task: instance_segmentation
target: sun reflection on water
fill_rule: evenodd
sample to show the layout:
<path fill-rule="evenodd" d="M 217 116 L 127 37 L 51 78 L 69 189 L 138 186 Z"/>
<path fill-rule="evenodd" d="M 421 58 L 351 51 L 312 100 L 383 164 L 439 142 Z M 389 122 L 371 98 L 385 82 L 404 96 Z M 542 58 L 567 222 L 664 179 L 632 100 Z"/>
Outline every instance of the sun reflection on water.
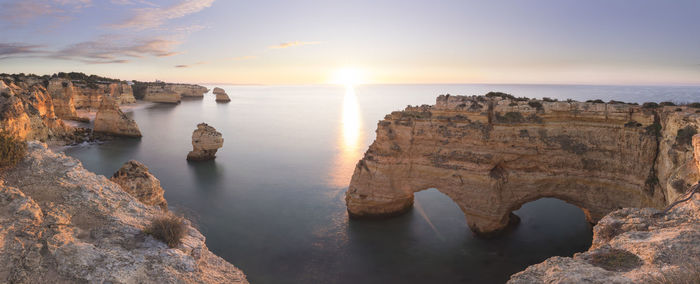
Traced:
<path fill-rule="evenodd" d="M 338 153 L 335 159 L 333 168 L 331 174 L 331 185 L 338 187 L 345 187 L 349 184 L 355 165 L 362 155 L 361 142 L 361 126 L 360 111 L 357 97 L 353 86 L 346 86 L 342 107 L 342 115 L 339 127 L 340 131 L 338 139 Z"/>

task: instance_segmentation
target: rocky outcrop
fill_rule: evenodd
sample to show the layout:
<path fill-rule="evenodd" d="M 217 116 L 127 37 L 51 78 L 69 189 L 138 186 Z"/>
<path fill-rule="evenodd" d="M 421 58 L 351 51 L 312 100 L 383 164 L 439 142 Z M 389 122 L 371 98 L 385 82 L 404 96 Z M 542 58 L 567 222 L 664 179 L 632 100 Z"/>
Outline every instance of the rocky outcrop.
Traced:
<path fill-rule="evenodd" d="M 163 210 L 167 211 L 167 202 L 164 198 L 164 191 L 160 184 L 160 182 L 156 177 L 151 174 L 146 166 L 139 162 L 134 160 L 127 161 L 117 172 L 116 171 L 110 180 L 118 184 L 125 191 L 144 204 L 153 206 L 157 206 Z"/>
<path fill-rule="evenodd" d="M 136 83 L 133 87 L 135 97 L 142 100 L 147 101 L 161 103 L 172 103 L 176 104 L 181 102 L 181 95 L 170 89 L 166 87 L 166 83 Z"/>
<path fill-rule="evenodd" d="M 40 140 L 45 141 L 59 138 L 64 136 L 71 130 L 56 115 L 54 111 L 54 107 L 52 99 L 45 87 L 41 84 L 35 82 L 29 78 L 20 78 L 4 77 L 0 79 L 0 130 L 9 132 L 21 139 L 32 140 Z"/>
<path fill-rule="evenodd" d="M 0 282 L 17 283 L 81 283 L 247 283 L 245 276 L 240 270 L 208 250 L 204 236 L 186 220 L 186 234 L 179 246 L 173 248 L 143 232 L 151 220 L 163 214 L 159 208 L 145 205 L 103 176 L 96 175 L 84 169 L 78 160 L 48 150 L 43 144 L 29 143 L 28 156 L 14 168 L 3 173 L 4 184 L 0 182 L 0 266 Z"/>
<path fill-rule="evenodd" d="M 231 101 L 229 97 L 225 91 L 221 88 L 215 87 L 212 93 L 216 95 L 216 97 L 215 101 L 218 102 L 229 102 Z"/>
<path fill-rule="evenodd" d="M 192 141 L 193 150 L 187 154 L 187 160 L 194 161 L 210 160 L 215 158 L 215 155 L 218 149 L 222 147 L 224 140 L 221 133 L 220 133 L 214 128 L 204 123 L 197 124 L 197 129 L 193 132 Z"/>
<path fill-rule="evenodd" d="M 96 114 L 94 124 L 94 131 L 97 132 L 120 136 L 135 137 L 142 137 L 141 133 L 136 122 L 121 111 L 117 102 L 111 98 L 107 97 L 102 99 L 101 105 Z"/>
<path fill-rule="evenodd" d="M 193 97 L 202 98 L 209 90 L 205 87 L 199 85 L 185 84 L 177 84 L 169 83 L 171 84 L 166 84 L 166 88 L 168 88 L 173 91 L 179 94 L 183 97 Z"/>
<path fill-rule="evenodd" d="M 572 257 L 553 257 L 546 260 L 512 276 L 508 283 L 515 284 L 524 283 L 670 283 L 697 283 L 700 279 L 700 194 L 695 194 L 689 201 L 681 203 L 666 213 L 650 208 L 642 209 L 628 208 L 615 211 L 606 216 L 595 226 L 592 247 L 586 252 L 577 254 Z"/>
<path fill-rule="evenodd" d="M 470 228 L 476 233 L 487 235 L 498 233 L 511 222 L 512 213 L 525 203 L 544 197 L 558 198 L 581 208 L 590 222 L 594 223 L 610 212 L 622 207 L 662 207 L 679 195 L 681 187 L 698 181 L 698 170 L 692 159 L 692 149 L 678 130 L 690 128 L 699 129 L 700 114 L 685 107 L 679 109 L 647 108 L 631 104 L 518 99 L 502 93 L 492 93 L 486 96 L 439 96 L 434 106 L 407 107 L 404 111 L 393 112 L 378 123 L 376 139 L 356 166 L 346 197 L 348 212 L 353 217 L 372 217 L 399 214 L 411 208 L 415 192 L 434 187 L 456 202 L 464 213 Z"/>
<path fill-rule="evenodd" d="M 204 93 L 208 92 L 208 88 L 199 85 L 167 83 L 161 82 L 134 82 L 133 89 L 134 95 L 137 99 L 141 99 L 147 101 L 165 103 L 179 103 L 182 97 L 203 97 Z"/>
<path fill-rule="evenodd" d="M 74 98 L 78 96 L 77 91 L 70 80 L 61 78 L 53 78 L 48 82 L 47 90 L 53 99 L 54 107 L 57 116 L 62 119 L 70 119 L 77 120 L 79 117 L 76 111 L 75 102 Z"/>

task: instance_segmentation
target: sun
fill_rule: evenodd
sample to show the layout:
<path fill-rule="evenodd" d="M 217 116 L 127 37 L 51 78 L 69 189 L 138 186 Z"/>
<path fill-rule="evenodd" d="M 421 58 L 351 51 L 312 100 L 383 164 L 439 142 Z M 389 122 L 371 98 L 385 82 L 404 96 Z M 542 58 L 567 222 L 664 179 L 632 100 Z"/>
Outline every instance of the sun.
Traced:
<path fill-rule="evenodd" d="M 333 78 L 331 82 L 333 84 L 338 84 L 348 86 L 352 86 L 364 83 L 364 79 L 365 80 L 363 71 L 361 69 L 349 67 L 345 67 L 337 70 L 334 73 Z"/>

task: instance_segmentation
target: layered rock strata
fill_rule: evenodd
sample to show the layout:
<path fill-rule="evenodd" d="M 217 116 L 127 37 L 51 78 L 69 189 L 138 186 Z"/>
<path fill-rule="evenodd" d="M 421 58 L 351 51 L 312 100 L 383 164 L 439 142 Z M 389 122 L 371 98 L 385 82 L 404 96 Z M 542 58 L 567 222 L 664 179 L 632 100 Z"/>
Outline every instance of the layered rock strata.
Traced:
<path fill-rule="evenodd" d="M 508 283 L 514 284 L 537 283 L 696 283 L 700 280 L 700 194 L 695 194 L 689 201 L 681 203 L 666 213 L 650 208 L 640 209 L 628 208 L 615 211 L 606 216 L 595 226 L 592 247 L 586 252 L 577 254 L 572 257 L 553 257 L 513 275 Z"/>
<path fill-rule="evenodd" d="M 214 87 L 213 93 L 216 96 L 215 101 L 218 102 L 230 102 L 231 100 L 225 91 L 221 88 L 216 87 L 215 89 Z"/>
<path fill-rule="evenodd" d="M 163 213 L 160 208 L 145 205 L 103 176 L 96 175 L 84 169 L 78 160 L 49 151 L 43 144 L 30 142 L 27 157 L 14 168 L 2 174 L 4 182 L 0 182 L 0 250 L 0 282 L 17 283 L 44 283 L 48 281 L 63 283 L 247 283 L 245 275 L 238 269 L 208 250 L 204 237 L 189 221 L 185 222 L 186 232 L 181 245 L 171 249 L 164 243 L 143 232 L 150 221 Z"/>
<path fill-rule="evenodd" d="M 215 158 L 217 150 L 223 146 L 224 139 L 222 138 L 222 134 L 212 127 L 204 123 L 197 124 L 197 129 L 193 132 L 192 141 L 193 150 L 188 153 L 187 160 L 194 161 L 210 160 Z"/>
<path fill-rule="evenodd" d="M 0 83 L 0 130 L 5 131 L 21 139 L 46 141 L 53 139 L 57 139 L 66 135 L 71 130 L 55 114 L 53 100 L 44 86 L 35 82 L 28 82 L 31 80 L 15 80 L 11 78 L 1 78 Z"/>
<path fill-rule="evenodd" d="M 135 121 L 121 111 L 117 102 L 110 98 L 106 97 L 103 98 L 99 109 L 96 114 L 94 124 L 94 131 L 97 132 L 120 136 L 135 137 L 140 137 L 142 136 L 138 126 Z"/>
<path fill-rule="evenodd" d="M 160 182 L 156 177 L 151 174 L 146 166 L 139 162 L 134 160 L 127 161 L 117 172 L 116 171 L 110 180 L 116 183 L 125 191 L 144 204 L 153 206 L 157 206 L 163 210 L 167 211 L 167 202 L 164 197 L 164 190 L 161 186 Z"/>
<path fill-rule="evenodd" d="M 49 80 L 47 88 L 54 101 L 54 105 L 58 116 L 63 119 L 80 120 L 86 120 L 78 116 L 76 109 L 96 109 L 100 107 L 103 98 L 107 97 L 113 99 L 120 105 L 136 103 L 131 86 L 125 82 L 106 82 L 96 83 L 92 82 L 88 83 L 78 80 L 74 81 L 66 78 L 54 77 Z"/>
<path fill-rule="evenodd" d="M 141 99 L 147 101 L 165 103 L 179 103 L 183 97 L 203 97 L 204 93 L 208 92 L 208 88 L 199 85 L 183 84 L 179 84 L 159 82 L 145 83 L 147 82 L 136 82 L 133 87 L 134 95 L 137 99 Z"/>
<path fill-rule="evenodd" d="M 355 168 L 346 197 L 348 212 L 353 217 L 372 217 L 399 214 L 411 208 L 415 192 L 434 187 L 456 202 L 464 213 L 468 224 L 474 232 L 484 235 L 496 234 L 511 222 L 511 213 L 525 203 L 544 197 L 558 198 L 581 208 L 589 221 L 594 223 L 613 210 L 625 207 L 662 207 L 679 195 L 685 186 L 696 182 L 700 176 L 693 160 L 691 144 L 680 138 L 680 129 L 699 129 L 700 115 L 690 108 L 655 109 L 620 103 L 588 103 L 572 101 L 547 101 L 519 99 L 504 94 L 494 93 L 487 96 L 439 96 L 434 106 L 407 107 L 404 111 L 393 112 L 378 123 L 377 137 Z"/>

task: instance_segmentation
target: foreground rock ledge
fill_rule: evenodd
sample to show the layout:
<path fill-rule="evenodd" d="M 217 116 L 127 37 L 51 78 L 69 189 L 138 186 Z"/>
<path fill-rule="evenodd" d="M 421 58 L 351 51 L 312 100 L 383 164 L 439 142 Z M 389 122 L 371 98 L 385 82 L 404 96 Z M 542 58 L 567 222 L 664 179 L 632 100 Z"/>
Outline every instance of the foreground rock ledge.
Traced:
<path fill-rule="evenodd" d="M 659 210 L 649 208 L 643 209 L 629 208 L 615 211 L 603 218 L 594 228 L 593 244 L 587 252 L 577 254 L 572 257 L 553 257 L 513 275 L 508 283 L 513 284 L 548 283 L 696 283 L 700 283 L 700 194 L 695 194 L 692 199 L 673 208 L 666 214 L 660 214 Z"/>
<path fill-rule="evenodd" d="M 120 185 L 122 189 L 133 196 L 146 205 L 151 205 L 160 207 L 162 210 L 167 211 L 167 202 L 164 198 L 164 190 L 161 186 L 160 182 L 156 177 L 151 174 L 146 166 L 139 162 L 134 160 L 130 160 L 123 165 L 113 176 L 110 180 Z"/>
<path fill-rule="evenodd" d="M 143 204 L 103 176 L 97 175 L 84 169 L 79 161 L 59 153 L 53 153 L 40 143 L 30 142 L 27 157 L 14 168 L 3 173 L 0 185 L 0 282 L 19 283 L 74 283 L 78 282 L 101 283 L 105 282 L 120 283 L 247 283 L 245 275 L 237 268 L 209 251 L 205 244 L 205 237 L 187 221 L 187 234 L 179 247 L 171 249 L 165 244 L 142 232 L 152 218 L 162 213 L 160 208 Z"/>
<path fill-rule="evenodd" d="M 223 146 L 224 139 L 222 138 L 222 134 L 212 127 L 205 123 L 201 123 L 197 125 L 197 129 L 193 132 L 192 141 L 193 150 L 188 153 L 187 160 L 194 161 L 200 161 L 211 160 L 215 158 L 217 150 Z"/>
<path fill-rule="evenodd" d="M 492 93 L 486 96 L 438 96 L 435 105 L 411 106 L 402 111 L 393 112 L 378 123 L 375 140 L 357 164 L 346 195 L 347 209 L 351 217 L 374 217 L 401 214 L 412 207 L 415 193 L 433 187 L 452 199 L 463 211 L 470 229 L 483 236 L 494 236 L 511 224 L 511 213 L 526 203 L 545 197 L 557 198 L 581 208 L 590 223 L 594 223 L 616 209 L 630 207 L 648 207 L 661 208 L 677 198 L 688 187 L 700 178 L 689 135 L 700 129 L 700 114 L 698 109 L 681 106 L 650 108 L 622 103 L 555 101 L 516 98 L 502 93 Z"/>

